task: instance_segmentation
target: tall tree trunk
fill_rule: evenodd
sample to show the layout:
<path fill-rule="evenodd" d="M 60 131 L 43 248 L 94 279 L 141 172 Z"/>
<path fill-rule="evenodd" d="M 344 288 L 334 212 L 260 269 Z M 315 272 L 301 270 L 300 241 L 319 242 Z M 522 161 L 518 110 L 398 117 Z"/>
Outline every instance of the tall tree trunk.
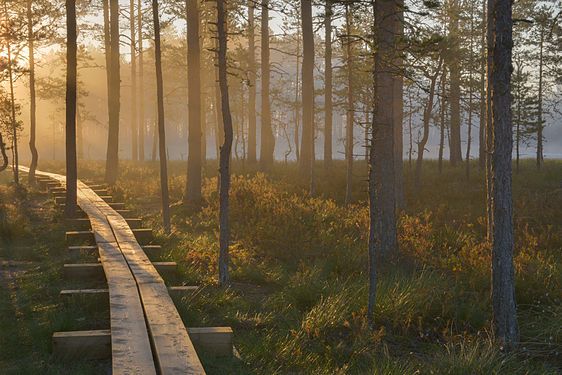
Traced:
<path fill-rule="evenodd" d="M 324 165 L 327 170 L 332 166 L 333 142 L 333 79 L 332 56 L 332 21 L 333 13 L 332 0 L 325 0 L 325 7 L 325 60 L 325 117 L 324 140 Z"/>
<path fill-rule="evenodd" d="M 544 26 L 541 26 L 540 42 L 539 47 L 539 73 L 538 96 L 538 104 L 537 111 L 538 115 L 537 134 L 537 146 L 536 163 L 537 169 L 541 169 L 543 162 L 544 158 L 543 143 L 543 79 L 544 61 L 543 57 L 544 43 L 544 35 L 545 33 Z"/>
<path fill-rule="evenodd" d="M 119 124 L 120 102 L 120 78 L 119 27 L 119 4 L 118 0 L 110 0 L 110 70 L 110 88 L 109 109 L 109 123 L 108 140 L 106 164 L 106 182 L 112 185 L 116 183 L 118 174 L 118 169 L 119 157 L 118 153 L 119 149 Z"/>
<path fill-rule="evenodd" d="M 300 147 L 299 143 L 300 121 L 300 104 L 299 99 L 301 92 L 301 72 L 300 68 L 301 49 L 301 32 L 299 28 L 296 31 L 297 40 L 296 53 L 296 69 L 295 80 L 294 103 L 294 114 L 295 120 L 294 134 L 295 151 L 296 159 L 300 164 Z M 297 20 L 299 24 L 301 21 L 301 16 L 300 11 L 297 14 Z"/>
<path fill-rule="evenodd" d="M 459 40 L 459 17 L 458 13 L 460 8 L 458 0 L 451 0 L 452 10 L 450 25 L 451 48 L 450 61 L 450 100 L 451 112 L 450 135 L 450 159 L 451 165 L 455 166 L 462 161 L 461 139 L 460 128 L 460 84 L 461 74 L 460 70 L 458 46 Z"/>
<path fill-rule="evenodd" d="M 314 80 L 313 76 L 314 62 L 314 46 L 312 16 L 312 4 L 311 0 L 301 0 L 301 14 L 302 24 L 303 46 L 302 85 L 303 120 L 302 129 L 300 167 L 303 174 L 309 173 L 311 178 L 311 194 L 314 189 L 313 176 L 313 169 L 315 156 L 314 153 Z"/>
<path fill-rule="evenodd" d="M 429 129 L 434 100 L 436 83 L 441 69 L 442 62 L 441 58 L 440 58 L 434 75 L 430 77 L 430 87 L 428 96 L 428 100 L 424 111 L 423 118 L 423 134 L 422 138 L 418 143 L 418 149 L 416 166 L 415 179 L 416 186 L 419 187 L 421 183 L 421 173 L 424 153 L 427 142 L 429 138 Z"/>
<path fill-rule="evenodd" d="M 77 97 L 76 104 L 76 130 L 77 136 L 76 134 L 77 140 L 77 156 L 78 160 L 83 160 L 84 158 L 84 152 L 83 125 L 80 113 L 80 104 L 78 99 Z"/>
<path fill-rule="evenodd" d="M 446 86 L 447 70 L 446 65 L 443 69 L 440 85 L 441 85 L 441 90 L 440 113 L 440 139 L 439 148 L 438 165 L 438 169 L 439 173 L 442 173 L 444 152 L 445 137 L 446 115 Z"/>
<path fill-rule="evenodd" d="M 257 138 L 256 115 L 256 71 L 255 48 L 255 0 L 248 0 L 248 43 L 249 63 L 248 67 L 249 73 L 248 91 L 249 89 L 248 108 L 248 162 L 254 165 L 257 161 Z"/>
<path fill-rule="evenodd" d="M 8 73 L 10 92 L 11 113 L 11 117 L 10 119 L 12 127 L 12 152 L 13 156 L 12 165 L 15 185 L 19 185 L 19 166 L 18 143 L 17 133 L 18 129 L 16 115 L 16 107 L 14 91 L 14 82 L 12 62 L 12 49 L 10 40 L 11 36 L 10 34 L 6 41 L 8 63 L 7 61 L 8 69 Z M 4 3 L 5 22 L 9 24 L 9 17 L 7 5 L 7 2 Z"/>
<path fill-rule="evenodd" d="M 77 209 L 77 164 L 76 141 L 76 119 L 77 97 L 77 33 L 76 10 L 75 0 L 66 0 L 67 45 L 67 62 L 66 85 L 66 194 L 65 217 L 74 217 Z"/>
<path fill-rule="evenodd" d="M 467 180 L 470 180 L 470 157 L 472 137 L 472 129 L 473 107 L 473 71 L 470 63 L 469 68 L 468 86 L 469 94 L 468 112 L 467 137 L 467 144 L 465 160 L 466 160 L 466 176 Z M 473 49 L 473 36 L 475 32 L 474 27 L 474 6 L 471 2 L 470 15 L 470 20 L 469 53 L 472 53 Z"/>
<path fill-rule="evenodd" d="M 397 18 L 395 19 L 396 41 L 397 46 L 396 59 L 395 63 L 398 70 L 394 77 L 393 97 L 393 107 L 394 125 L 395 133 L 394 137 L 395 143 L 395 166 L 396 188 L 396 203 L 398 208 L 401 209 L 405 207 L 404 188 L 403 161 L 403 92 L 404 62 L 402 50 L 404 48 L 403 44 L 404 28 L 404 0 L 397 0 Z"/>
<path fill-rule="evenodd" d="M 520 151 L 521 133 L 522 111 L 522 107 L 521 103 L 523 96 L 523 81 L 522 77 L 523 73 L 523 68 L 522 64 L 517 64 L 516 73 L 518 78 L 517 93 L 516 116 L 516 172 L 519 173 L 520 163 Z"/>
<path fill-rule="evenodd" d="M 138 129 L 138 141 L 139 161 L 144 161 L 145 157 L 145 132 L 146 128 L 144 104 L 145 104 L 144 87 L 144 73 L 143 38 L 143 34 L 142 25 L 143 21 L 142 12 L 142 0 L 138 0 L 137 7 L 137 27 L 139 55 L 139 84 L 138 90 L 139 106 Z"/>
<path fill-rule="evenodd" d="M 159 152 L 160 166 L 161 199 L 162 205 L 162 210 L 163 228 L 166 233 L 170 233 L 171 230 L 170 217 L 168 183 L 167 160 L 166 148 L 165 129 L 164 102 L 163 93 L 163 78 L 162 73 L 161 50 L 160 25 L 159 18 L 159 8 L 157 0 L 152 0 L 155 46 L 155 64 L 156 72 L 157 94 L 157 104 Z"/>
<path fill-rule="evenodd" d="M 27 0 L 27 10 L 28 32 L 29 67 L 30 106 L 30 135 L 29 144 L 31 155 L 31 161 L 29 171 L 28 180 L 31 186 L 35 184 L 35 173 L 38 162 L 38 152 L 36 146 L 36 100 L 35 77 L 35 67 L 34 44 L 33 19 L 32 6 L 32 0 Z"/>
<path fill-rule="evenodd" d="M 413 117 L 413 102 L 411 94 L 409 94 L 408 97 L 409 104 L 408 105 L 409 110 L 408 115 L 408 126 L 409 140 L 408 161 L 410 172 L 412 167 L 413 145 L 412 123 Z"/>
<path fill-rule="evenodd" d="M 131 64 L 131 126 L 132 148 L 132 161 L 138 161 L 138 134 L 137 111 L 137 78 L 136 45 L 135 4 L 135 0 L 130 0 L 130 30 Z"/>
<path fill-rule="evenodd" d="M 346 123 L 346 145 L 345 149 L 346 167 L 346 186 L 345 203 L 347 204 L 351 203 L 352 199 L 353 168 L 354 154 L 354 137 L 355 109 L 354 102 L 355 102 L 353 81 L 354 69 L 354 65 L 352 49 L 352 40 L 351 36 L 352 30 L 352 15 L 350 9 L 350 4 L 346 3 L 345 13 L 346 41 L 347 77 L 347 100 Z"/>
<path fill-rule="evenodd" d="M 217 160 L 219 159 L 220 149 L 221 146 L 224 142 L 224 138 L 223 134 L 224 124 L 223 124 L 221 95 L 219 83 L 218 55 L 218 48 L 219 40 L 218 42 L 218 35 L 215 39 L 215 50 L 217 51 L 214 55 L 214 71 L 215 75 L 214 88 L 215 100 L 214 104 L 215 110 L 215 140 Z"/>
<path fill-rule="evenodd" d="M 493 143 L 492 166 L 493 184 L 492 188 L 493 226 L 492 259 L 492 284 L 493 318 L 496 337 L 500 344 L 508 349 L 514 348 L 519 339 L 516 311 L 513 258 L 514 239 L 513 226 L 512 179 L 512 148 L 513 136 L 510 86 L 512 62 L 512 0 L 494 0 L 495 4 L 492 12 L 493 28 L 493 40 L 491 74 L 490 73 L 492 91 Z"/>
<path fill-rule="evenodd" d="M 2 156 L 2 163 L 0 166 L 0 172 L 6 170 L 9 164 L 9 160 L 7 154 L 6 155 L 5 143 L 4 143 L 2 134 L 0 131 L 0 153 Z"/>
<path fill-rule="evenodd" d="M 261 17 L 261 107 L 261 133 L 260 162 L 262 170 L 268 170 L 273 164 L 274 157 L 275 139 L 273 133 L 271 122 L 270 95 L 270 61 L 269 38 L 269 0 L 262 0 L 261 5 L 262 12 Z"/>
<path fill-rule="evenodd" d="M 481 36 L 480 45 L 481 43 L 480 60 L 480 100 L 479 123 L 479 166 L 480 170 L 484 170 L 486 165 L 486 87 L 486 65 L 487 61 L 486 54 L 486 5 L 487 7 L 486 0 L 482 0 L 483 7 L 482 11 Z"/>
<path fill-rule="evenodd" d="M 219 69 L 219 78 L 221 97 L 221 104 L 224 127 L 224 143 L 221 148 L 220 153 L 220 210 L 219 214 L 220 228 L 219 278 L 220 285 L 224 286 L 228 284 L 230 279 L 228 270 L 230 233 L 229 212 L 230 167 L 230 161 L 233 138 L 233 129 L 230 109 L 227 76 L 227 56 L 226 12 L 224 0 L 217 0 L 217 23 L 219 43 L 218 55 Z"/>
<path fill-rule="evenodd" d="M 202 138 L 201 103 L 201 86 L 200 47 L 199 24 L 200 24 L 198 0 L 187 0 L 186 6 L 187 10 L 188 66 L 188 94 L 189 116 L 188 151 L 187 176 L 186 189 L 184 203 L 191 203 L 198 205 L 201 201 L 202 169 L 202 152 L 201 148 Z"/>
<path fill-rule="evenodd" d="M 375 36 L 378 50 L 375 56 L 374 74 L 375 90 L 375 108 L 373 122 L 373 132 L 371 140 L 371 148 L 369 180 L 370 233 L 369 238 L 369 287 L 368 310 L 367 315 L 370 323 L 373 324 L 376 298 L 376 258 L 378 254 L 384 255 L 397 251 L 397 245 L 394 159 L 394 128 L 392 98 L 394 81 L 392 72 L 395 55 L 393 48 L 395 48 L 393 26 L 395 21 L 396 5 L 393 1 L 375 0 L 374 4 L 375 24 Z"/>
<path fill-rule="evenodd" d="M 487 0 L 487 42 L 487 60 L 486 64 L 487 69 L 486 74 L 487 74 L 486 101 L 486 130 L 485 134 L 486 148 L 486 172 L 485 176 L 486 180 L 486 206 L 487 240 L 491 242 L 493 237 L 493 210 L 492 203 L 493 199 L 492 192 L 492 187 L 493 183 L 492 178 L 492 150 L 493 144 L 492 111 L 491 100 L 492 102 L 491 72 L 493 61 L 493 52 L 492 54 L 494 30 L 493 17 L 494 8 L 496 0 Z"/>

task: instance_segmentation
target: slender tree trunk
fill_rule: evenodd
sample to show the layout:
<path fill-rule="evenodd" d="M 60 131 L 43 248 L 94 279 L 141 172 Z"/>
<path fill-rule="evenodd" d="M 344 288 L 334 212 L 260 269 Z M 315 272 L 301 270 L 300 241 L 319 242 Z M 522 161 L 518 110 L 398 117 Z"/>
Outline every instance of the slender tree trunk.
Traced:
<path fill-rule="evenodd" d="M 367 316 L 371 325 L 374 321 L 374 311 L 376 299 L 376 256 L 397 252 L 397 245 L 394 161 L 394 126 L 392 101 L 394 82 L 392 75 L 393 64 L 395 56 L 393 49 L 395 45 L 393 28 L 395 20 L 396 5 L 393 1 L 375 0 L 374 4 L 375 24 L 375 36 L 378 50 L 375 56 L 374 76 L 375 88 L 375 106 L 372 135 L 369 180 L 370 233 L 369 238 L 369 292 Z"/>
<path fill-rule="evenodd" d="M 299 98 L 301 91 L 301 72 L 300 68 L 301 46 L 301 33 L 299 28 L 296 31 L 297 38 L 296 57 L 296 71 L 295 80 L 294 103 L 294 110 L 295 122 L 294 137 L 296 161 L 300 163 L 300 147 L 299 143 L 300 121 L 300 105 Z M 297 15 L 297 20 L 299 24 L 301 21 L 300 11 Z"/>
<path fill-rule="evenodd" d="M 0 165 L 0 172 L 6 170 L 9 164 L 9 160 L 7 155 L 6 153 L 5 144 L 3 140 L 2 134 L 0 131 L 0 153 L 2 156 L 3 163 Z"/>
<path fill-rule="evenodd" d="M 459 17 L 458 13 L 460 8 L 459 5 L 459 0 L 451 0 L 452 10 L 452 14 L 450 24 L 451 49 L 450 60 L 450 100 L 451 112 L 450 135 L 450 161 L 452 166 L 455 166 L 462 161 L 461 139 L 460 130 L 460 84 L 461 74 L 460 70 L 458 45 L 459 41 Z"/>
<path fill-rule="evenodd" d="M 487 61 L 486 54 L 486 5 L 487 7 L 486 0 L 483 0 L 482 18 L 481 29 L 482 29 L 480 42 L 481 46 L 480 58 L 480 101 L 479 124 L 479 166 L 480 170 L 484 170 L 486 165 L 486 87 L 486 65 Z"/>
<path fill-rule="evenodd" d="M 434 100 L 436 83 L 441 69 L 442 62 L 441 58 L 440 58 L 434 75 L 430 77 L 430 88 L 428 97 L 428 101 L 425 108 L 423 118 L 423 135 L 421 139 L 418 144 L 418 149 L 416 166 L 415 179 L 416 186 L 419 187 L 421 183 L 421 173 L 424 153 L 427 142 L 429 138 L 429 129 Z"/>
<path fill-rule="evenodd" d="M 135 4 L 135 0 L 130 0 L 130 30 L 131 64 L 131 126 L 132 148 L 132 161 L 138 161 L 138 157 L 139 153 L 138 148 L 138 134 L 137 111 L 137 76 L 136 45 Z"/>
<path fill-rule="evenodd" d="M 220 285 L 224 286 L 228 284 L 230 280 L 228 271 L 230 231 L 229 214 L 230 165 L 230 161 L 233 138 L 233 129 L 229 101 L 229 97 L 227 77 L 227 56 L 226 12 L 224 0 L 217 0 L 217 7 L 218 11 L 217 19 L 217 23 L 219 43 L 218 57 L 219 67 L 219 77 L 221 97 L 221 104 L 224 127 L 224 143 L 221 148 L 220 153 L 220 210 L 219 214 L 220 228 L 219 278 Z"/>
<path fill-rule="evenodd" d="M 269 0 L 262 0 L 261 5 L 262 12 L 261 17 L 261 107 L 261 133 L 260 162 L 262 170 L 268 170 L 272 167 L 274 159 L 275 138 L 274 137 L 271 122 L 270 97 L 270 69 L 269 30 Z"/>
<path fill-rule="evenodd" d="M 412 166 L 413 146 L 412 122 L 413 118 L 413 106 L 411 94 L 408 95 L 409 105 L 408 122 L 409 144 L 408 157 L 409 169 L 411 170 Z"/>
<path fill-rule="evenodd" d="M 248 88 L 249 92 L 248 105 L 248 162 L 254 165 L 257 161 L 257 137 L 256 114 L 256 71 L 255 48 L 255 0 L 248 0 L 248 35 L 249 71 L 249 77 Z"/>
<path fill-rule="evenodd" d="M 351 203 L 352 199 L 353 168 L 354 154 L 354 137 L 355 109 L 354 102 L 355 102 L 353 81 L 354 69 L 354 63 L 352 53 L 352 42 L 351 38 L 352 28 L 352 15 L 350 9 L 350 4 L 346 3 L 345 13 L 346 19 L 345 23 L 346 31 L 346 47 L 347 69 L 347 94 L 346 139 L 345 155 L 346 161 L 346 188 L 345 203 L 347 204 Z"/>
<path fill-rule="evenodd" d="M 12 150 L 13 158 L 12 162 L 14 181 L 16 185 L 19 185 L 19 166 L 18 143 L 18 138 L 17 133 L 18 129 L 16 115 L 16 107 L 14 91 L 14 83 L 12 62 L 12 49 L 10 39 L 11 35 L 9 35 L 6 41 L 8 63 L 7 61 L 8 69 L 8 73 L 10 92 L 11 113 L 12 137 Z M 6 23 L 9 23 L 9 17 L 8 13 L 7 2 L 4 2 L 4 9 Z"/>
<path fill-rule="evenodd" d="M 76 120 L 77 98 L 77 33 L 76 10 L 75 0 L 66 0 L 67 45 L 67 62 L 66 85 L 66 194 L 65 217 L 74 217 L 77 209 L 77 164 L 76 141 Z"/>
<path fill-rule="evenodd" d="M 516 168 L 517 173 L 519 172 L 520 164 L 520 152 L 521 132 L 522 110 L 521 102 L 523 97 L 522 86 L 523 86 L 522 81 L 523 69 L 522 64 L 517 64 L 516 73 L 518 78 L 517 93 L 516 116 Z"/>
<path fill-rule="evenodd" d="M 511 97 L 510 88 L 512 59 L 512 0 L 495 0 L 494 12 L 490 14 L 493 21 L 493 40 L 491 74 L 493 134 L 492 172 L 493 178 L 492 194 L 493 220 L 492 264 L 492 284 L 493 318 L 496 337 L 500 344 L 507 349 L 512 349 L 518 342 L 519 336 L 516 312 L 514 271 L 513 262 L 514 235 L 513 230 L 512 175 L 512 150 L 513 134 L 511 110 Z"/>
<path fill-rule="evenodd" d="M 35 67 L 34 44 L 33 19 L 32 6 L 32 0 L 27 0 L 27 10 L 28 32 L 29 67 L 30 106 L 30 135 L 29 144 L 31 155 L 31 161 L 29 171 L 28 180 L 31 186 L 35 184 L 35 173 L 38 162 L 38 152 L 36 146 L 36 100 L 35 77 Z"/>
<path fill-rule="evenodd" d="M 315 156 L 314 153 L 314 80 L 313 76 L 314 64 L 314 46 L 312 16 L 312 4 L 311 0 L 301 0 L 301 12 L 302 24 L 303 46 L 302 85 L 303 119 L 301 145 L 301 152 L 300 167 L 303 174 L 309 173 L 311 177 L 311 193 L 313 193 L 313 169 Z"/>
<path fill-rule="evenodd" d="M 83 125 L 80 113 L 80 104 L 78 99 L 77 97 L 76 104 L 76 122 L 77 144 L 77 156 L 78 160 L 83 160 L 84 158 L 84 148 L 83 129 Z"/>
<path fill-rule="evenodd" d="M 160 25 L 158 0 L 152 0 L 155 46 L 155 66 L 156 70 L 158 121 L 159 158 L 160 160 L 160 172 L 161 194 L 162 208 L 163 228 L 166 233 L 170 233 L 171 229 L 170 218 L 168 182 L 166 145 L 165 132 L 164 97 L 163 96 L 163 78 L 162 73 L 161 50 Z"/>
<path fill-rule="evenodd" d="M 544 32 L 545 34 L 544 26 L 540 26 L 542 27 L 541 31 L 539 49 L 539 74 L 538 97 L 538 106 L 537 111 L 538 115 L 537 134 L 537 148 L 536 163 L 537 169 L 541 169 L 543 162 L 544 158 L 543 143 L 543 79 L 544 61 L 543 57 L 544 43 Z"/>
<path fill-rule="evenodd" d="M 119 27 L 119 4 L 118 0 L 110 0 L 110 41 L 111 45 L 110 50 L 110 79 L 109 118 L 109 127 L 106 166 L 106 182 L 112 185 L 116 183 L 118 174 L 119 150 L 119 124 L 120 102 L 120 78 Z"/>
<path fill-rule="evenodd" d="M 405 208 L 404 187 L 403 162 L 403 90 L 404 64 L 402 50 L 404 48 L 402 39 L 404 35 L 404 0 L 397 0 L 397 18 L 395 19 L 396 41 L 396 66 L 398 70 L 394 77 L 393 107 L 394 125 L 395 133 L 394 137 L 395 141 L 395 166 L 396 188 L 396 200 L 397 208 L 401 209 Z"/>
<path fill-rule="evenodd" d="M 333 15 L 332 0 L 326 0 L 325 3 L 325 65 L 325 122 L 324 137 L 324 165 L 327 170 L 332 166 L 333 142 L 333 79 L 332 56 L 332 19 Z"/>
<path fill-rule="evenodd" d="M 444 150 L 445 138 L 446 114 L 446 87 L 447 69 L 445 65 L 442 73 L 441 82 L 441 91 L 440 114 L 440 139 L 439 148 L 438 165 L 438 169 L 439 173 L 442 173 L 443 165 Z"/>
<path fill-rule="evenodd" d="M 219 84 L 218 54 L 218 35 L 215 39 L 215 50 L 217 51 L 214 55 L 214 63 L 215 81 L 214 88 L 215 100 L 214 104 L 215 110 L 215 140 L 217 160 L 219 159 L 220 149 L 221 146 L 224 142 L 223 130 L 224 128 L 222 112 L 221 94 Z"/>
<path fill-rule="evenodd" d="M 188 60 L 188 95 L 189 117 L 188 151 L 187 182 L 184 203 L 200 204 L 201 198 L 202 174 L 202 154 L 201 145 L 203 136 L 202 131 L 201 108 L 201 85 L 200 46 L 199 23 L 200 25 L 198 0 L 187 0 L 186 6 L 187 10 Z"/>
<path fill-rule="evenodd" d="M 472 137 L 472 127 L 473 105 L 473 73 L 472 68 L 470 63 L 469 68 L 469 73 L 468 86 L 469 94 L 468 113 L 467 146 L 465 159 L 466 161 L 466 175 L 467 181 L 470 180 L 470 157 Z M 474 28 L 474 6 L 475 5 L 471 4 L 470 23 L 470 35 L 469 50 L 471 54 L 473 50 L 473 36 L 475 31 Z"/>
<path fill-rule="evenodd" d="M 138 0 L 137 7 L 137 31 L 138 37 L 139 59 L 139 89 L 138 93 L 139 105 L 138 130 L 138 141 L 139 161 L 144 161 L 145 157 L 145 134 L 146 126 L 144 104 L 145 106 L 144 85 L 144 67 L 143 44 L 143 33 L 142 26 L 143 22 L 142 11 L 142 0 Z"/>
<path fill-rule="evenodd" d="M 487 240 L 491 242 L 493 238 L 493 210 L 492 203 L 493 199 L 492 192 L 492 187 L 493 183 L 492 176 L 492 149 L 493 145 L 492 118 L 492 108 L 491 103 L 492 97 L 491 76 L 491 72 L 493 61 L 493 39 L 494 33 L 493 13 L 496 0 L 487 0 L 487 58 L 487 73 L 486 102 L 486 157 L 486 209 L 487 231 Z"/>

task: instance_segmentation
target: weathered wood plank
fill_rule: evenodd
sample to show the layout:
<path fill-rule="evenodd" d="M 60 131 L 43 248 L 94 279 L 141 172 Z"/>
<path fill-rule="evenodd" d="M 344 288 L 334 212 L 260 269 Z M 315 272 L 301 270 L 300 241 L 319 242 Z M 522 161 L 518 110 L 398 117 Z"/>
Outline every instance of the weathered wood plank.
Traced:
<path fill-rule="evenodd" d="M 60 360 L 70 360 L 79 358 L 92 360 L 99 359 L 106 359 L 111 357 L 111 334 L 109 330 L 101 330 L 97 331 L 82 331 L 60 332 L 55 332 L 52 337 L 52 341 L 53 355 Z"/>
<path fill-rule="evenodd" d="M 215 355 L 222 356 L 227 356 L 229 357 L 233 355 L 233 332 L 231 327 L 190 327 L 188 329 L 189 335 L 195 346 L 214 353 Z"/>
<path fill-rule="evenodd" d="M 65 279 L 102 279 L 106 274 L 103 265 L 103 260 L 100 253 L 101 263 L 89 263 L 67 264 L 63 266 Z M 177 270 L 177 262 L 155 262 L 151 264 L 158 274 L 162 276 L 173 276 Z"/>

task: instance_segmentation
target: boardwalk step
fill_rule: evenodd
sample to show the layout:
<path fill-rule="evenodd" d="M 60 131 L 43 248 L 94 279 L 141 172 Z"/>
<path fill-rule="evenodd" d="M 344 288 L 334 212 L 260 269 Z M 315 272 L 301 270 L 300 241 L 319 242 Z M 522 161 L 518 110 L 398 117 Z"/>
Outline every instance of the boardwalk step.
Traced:
<path fill-rule="evenodd" d="M 76 359 L 110 359 L 112 354 L 111 347 L 111 330 L 93 330 L 91 331 L 79 331 L 55 332 L 52 337 L 53 353 L 56 358 L 67 360 Z M 233 332 L 230 327 L 197 327 L 197 328 L 187 328 L 189 335 L 195 346 L 214 353 L 219 356 L 232 356 L 233 352 L 232 338 Z"/>
<path fill-rule="evenodd" d="M 63 266 L 65 279 L 103 279 L 105 276 L 103 268 L 101 263 L 80 263 L 78 264 L 66 264 Z M 177 262 L 152 262 L 153 266 L 155 267 L 159 274 L 167 276 L 173 276 L 177 270 Z"/>
<path fill-rule="evenodd" d="M 60 291 L 59 296 L 62 297 L 88 296 L 105 295 L 109 293 L 109 289 L 69 289 Z M 169 286 L 168 290 L 170 294 L 175 294 L 179 295 L 197 291 L 200 288 L 197 286 Z"/>
<path fill-rule="evenodd" d="M 87 230 L 83 231 L 70 231 L 66 232 L 66 239 L 67 243 L 71 245 L 86 244 L 93 245 L 97 242 L 95 242 L 94 232 Z M 140 245 L 144 245 L 150 243 L 153 239 L 152 229 L 132 229 L 132 231 Z"/>
<path fill-rule="evenodd" d="M 154 258 L 160 256 L 162 249 L 160 245 L 146 245 L 141 247 L 146 254 L 150 258 Z M 95 245 L 87 245 L 85 246 L 68 246 L 68 250 L 71 252 L 75 252 L 94 253 L 98 252 L 98 247 Z"/>
<path fill-rule="evenodd" d="M 60 193 L 55 195 L 55 202 L 57 205 L 61 205 L 66 203 L 66 195 L 60 195 Z M 100 196 L 100 198 L 101 198 L 108 203 L 111 203 L 112 201 L 112 196 Z"/>
<path fill-rule="evenodd" d="M 75 219 L 66 219 L 66 224 L 68 228 L 71 228 L 77 231 L 87 231 L 91 229 L 90 219 L 86 218 L 79 218 Z M 131 218 L 129 219 L 125 219 L 127 223 L 131 229 L 141 229 L 142 224 L 142 220 L 137 218 Z"/>

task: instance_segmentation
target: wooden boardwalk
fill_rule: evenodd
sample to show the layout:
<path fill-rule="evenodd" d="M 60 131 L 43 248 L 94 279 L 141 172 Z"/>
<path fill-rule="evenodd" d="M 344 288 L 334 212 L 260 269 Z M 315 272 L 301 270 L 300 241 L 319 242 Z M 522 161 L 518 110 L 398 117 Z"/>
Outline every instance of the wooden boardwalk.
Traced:
<path fill-rule="evenodd" d="M 107 289 L 96 290 L 88 289 L 84 291 L 85 295 L 108 293 L 110 312 L 110 331 L 62 332 L 53 334 L 53 351 L 64 358 L 80 356 L 103 357 L 104 349 L 109 332 L 113 374 L 201 374 L 205 373 L 187 329 L 184 325 L 162 277 L 137 240 L 138 233 L 130 227 L 128 221 L 105 200 L 110 201 L 110 197 L 101 197 L 92 188 L 78 181 L 78 205 L 90 222 L 91 232 L 80 238 L 94 239 L 95 243 L 73 247 L 93 250 L 97 249 L 107 284 Z M 220 347 L 228 346 L 232 352 L 230 327 L 194 329 L 192 333 L 197 340 Z M 35 175 L 47 186 L 60 197 L 64 190 L 65 176 L 39 171 Z M 60 293 L 68 296 L 81 291 L 73 290 Z M 67 239 L 76 235 L 83 232 L 67 232 Z M 27 172 L 28 168 L 20 167 L 21 172 Z"/>

